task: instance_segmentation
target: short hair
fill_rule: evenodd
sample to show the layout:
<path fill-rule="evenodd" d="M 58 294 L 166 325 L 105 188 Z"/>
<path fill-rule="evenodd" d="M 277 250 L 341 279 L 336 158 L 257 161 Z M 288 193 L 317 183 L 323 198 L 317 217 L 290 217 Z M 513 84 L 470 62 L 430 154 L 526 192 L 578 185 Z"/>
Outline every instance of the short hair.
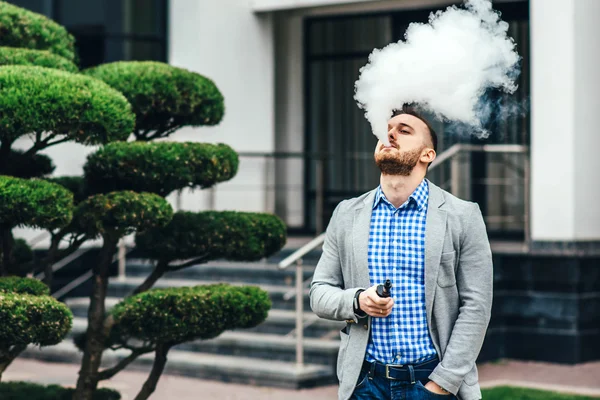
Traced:
<path fill-rule="evenodd" d="M 401 109 L 397 109 L 393 110 L 392 114 L 392 118 L 398 115 L 405 114 L 411 115 L 421 120 L 427 127 L 429 131 L 434 151 L 437 153 L 438 138 L 436 133 L 427 120 L 419 113 L 414 105 L 406 104 Z"/>

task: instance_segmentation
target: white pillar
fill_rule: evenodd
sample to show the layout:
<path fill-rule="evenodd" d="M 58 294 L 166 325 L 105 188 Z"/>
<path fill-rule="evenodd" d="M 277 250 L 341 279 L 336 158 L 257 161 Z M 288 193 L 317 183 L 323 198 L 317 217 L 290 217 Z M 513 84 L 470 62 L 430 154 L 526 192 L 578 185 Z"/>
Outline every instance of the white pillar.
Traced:
<path fill-rule="evenodd" d="M 600 15 L 600 0 L 530 0 L 532 101 L 531 106 L 531 240 L 536 241 L 600 241 L 600 159 L 598 152 L 600 148 L 600 25 L 597 20 Z"/>

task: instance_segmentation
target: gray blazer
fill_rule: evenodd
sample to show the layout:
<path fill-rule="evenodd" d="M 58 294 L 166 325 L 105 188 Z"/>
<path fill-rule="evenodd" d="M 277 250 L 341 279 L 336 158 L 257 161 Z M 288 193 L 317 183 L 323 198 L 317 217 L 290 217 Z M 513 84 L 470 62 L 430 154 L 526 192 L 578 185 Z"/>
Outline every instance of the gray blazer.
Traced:
<path fill-rule="evenodd" d="M 491 252 L 482 215 L 477 204 L 461 200 L 429 182 L 429 204 L 426 221 L 425 292 L 427 319 L 430 335 L 441 361 L 429 378 L 456 395 L 461 400 L 475 400 L 482 399 L 475 362 L 482 345 L 491 314 L 493 277 Z M 366 352 L 370 333 L 371 317 L 357 319 L 353 311 L 353 298 L 359 288 L 367 289 L 370 285 L 367 254 L 371 215 L 375 191 L 371 191 L 359 197 L 341 202 L 335 210 L 328 227 L 322 255 L 316 268 L 310 291 L 310 300 L 313 311 L 322 318 L 341 321 L 346 320 L 349 324 L 342 330 L 337 366 L 339 382 L 339 399 L 346 400 L 350 398 L 354 390 Z"/>

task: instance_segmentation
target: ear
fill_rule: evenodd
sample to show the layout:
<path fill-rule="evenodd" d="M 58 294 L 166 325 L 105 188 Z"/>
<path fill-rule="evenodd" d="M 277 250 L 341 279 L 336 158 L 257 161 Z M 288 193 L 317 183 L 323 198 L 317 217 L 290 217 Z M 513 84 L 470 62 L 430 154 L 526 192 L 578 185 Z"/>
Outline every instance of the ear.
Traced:
<path fill-rule="evenodd" d="M 420 160 L 421 162 L 429 164 L 434 161 L 436 157 L 436 153 L 433 149 L 429 148 L 426 147 L 422 152 Z"/>

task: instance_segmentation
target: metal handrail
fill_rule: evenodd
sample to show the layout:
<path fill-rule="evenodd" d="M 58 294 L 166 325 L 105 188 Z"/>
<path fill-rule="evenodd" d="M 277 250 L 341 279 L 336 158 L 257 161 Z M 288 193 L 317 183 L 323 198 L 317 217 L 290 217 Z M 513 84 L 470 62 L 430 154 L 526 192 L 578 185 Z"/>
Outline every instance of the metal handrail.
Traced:
<path fill-rule="evenodd" d="M 327 233 L 322 233 L 284 259 L 278 264 L 278 268 L 282 270 L 287 268 L 293 264 L 296 264 L 296 282 L 295 287 L 296 309 L 296 320 L 295 329 L 288 334 L 288 337 L 295 333 L 296 339 L 296 365 L 300 370 L 304 365 L 303 333 L 305 325 L 303 318 L 304 299 L 303 292 L 305 282 L 303 278 L 303 258 L 307 254 L 323 244 Z M 528 150 L 528 146 L 518 145 L 487 145 L 455 144 L 447 149 L 439 155 L 429 167 L 429 172 L 449 160 L 454 161 L 454 157 L 464 151 L 476 152 L 499 153 L 522 153 L 527 154 Z M 529 178 L 529 169 L 527 163 L 526 163 L 524 175 L 527 182 Z M 295 296 L 286 293 L 285 297 L 290 298 Z M 317 319 L 307 321 L 310 324 L 314 323 Z M 528 199 L 526 194 L 526 207 L 528 207 Z"/>
<path fill-rule="evenodd" d="M 325 233 L 321 233 L 320 235 L 316 237 L 286 258 L 279 263 L 278 266 L 279 269 L 285 269 L 287 268 L 313 250 L 324 243 L 326 235 Z"/>

